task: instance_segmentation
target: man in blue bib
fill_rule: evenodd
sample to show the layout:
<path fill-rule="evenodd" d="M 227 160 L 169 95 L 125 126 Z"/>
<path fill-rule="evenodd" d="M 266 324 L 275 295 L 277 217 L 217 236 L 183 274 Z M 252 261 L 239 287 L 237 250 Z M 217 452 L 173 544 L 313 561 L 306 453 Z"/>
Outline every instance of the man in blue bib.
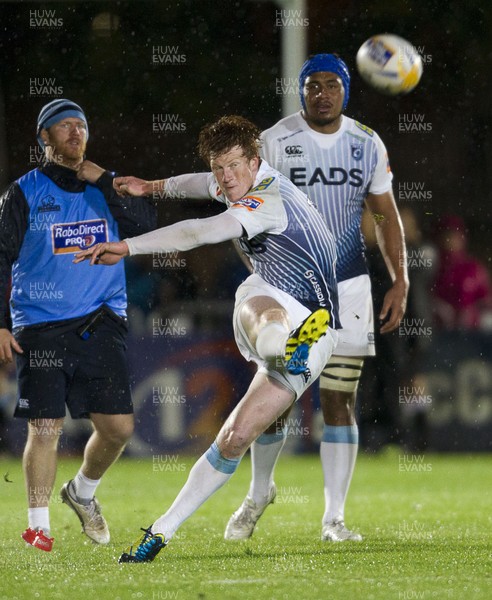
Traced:
<path fill-rule="evenodd" d="M 45 153 L 45 162 L 10 185 L 0 197 L 0 361 L 17 361 L 18 399 L 14 416 L 28 419 L 28 436 L 23 458 L 28 498 L 28 527 L 21 537 L 28 543 L 42 550 L 51 551 L 54 539 L 50 536 L 49 503 L 56 475 L 57 449 L 67 405 L 72 418 L 91 418 L 94 430 L 85 448 L 83 463 L 76 477 L 62 486 L 61 498 L 77 515 L 87 536 L 97 543 L 106 544 L 110 538 L 108 527 L 94 493 L 104 473 L 121 453 L 133 431 L 133 411 L 126 358 L 126 285 L 124 268 L 107 268 L 97 273 L 87 265 L 76 267 L 72 262 L 74 254 L 100 242 L 115 241 L 154 229 L 156 225 L 156 208 L 147 200 L 126 202 L 115 194 L 112 187 L 113 175 L 84 159 L 89 132 L 86 117 L 81 107 L 67 99 L 56 99 L 42 108 L 37 122 L 37 139 Z M 6 303 L 11 279 L 10 307 L 11 331 Z"/>

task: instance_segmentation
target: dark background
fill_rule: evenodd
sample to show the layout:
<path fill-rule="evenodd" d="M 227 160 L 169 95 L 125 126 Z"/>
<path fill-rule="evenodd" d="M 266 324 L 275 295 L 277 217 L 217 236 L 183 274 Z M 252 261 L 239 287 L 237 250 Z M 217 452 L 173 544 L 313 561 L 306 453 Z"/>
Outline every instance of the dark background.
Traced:
<path fill-rule="evenodd" d="M 3 104 L 0 126 L 2 156 L 0 175 L 1 188 L 34 166 L 29 161 L 36 144 L 34 133 L 38 110 L 54 96 L 30 93 L 31 79 L 55 78 L 55 85 L 62 88 L 62 94 L 84 106 L 91 130 L 87 158 L 123 174 L 132 174 L 151 179 L 205 168 L 194 153 L 197 134 L 205 123 L 225 113 L 240 113 L 263 127 L 271 126 L 281 115 L 281 96 L 276 93 L 276 79 L 280 77 L 280 27 L 276 25 L 277 5 L 273 2 L 205 0 L 121 2 L 0 2 L 0 49 L 1 53 L 0 100 Z M 488 2 L 435 1 L 420 3 L 403 0 L 342 1 L 324 2 L 313 0 L 307 3 L 309 53 L 339 51 L 353 73 L 348 114 L 375 129 L 386 143 L 395 175 L 395 196 L 399 182 L 423 182 L 433 201 L 412 203 L 428 233 L 433 220 L 443 212 L 461 213 L 470 229 L 472 249 L 484 260 L 490 261 L 490 197 L 492 157 L 490 137 L 492 11 Z M 361 43 L 373 33 L 392 32 L 410 40 L 425 55 L 424 74 L 418 88 L 404 98 L 386 98 L 366 86 L 355 71 L 355 55 Z M 152 131 L 153 114 L 176 114 L 186 129 L 180 133 L 159 134 Z M 153 46 L 177 46 L 185 61 L 172 65 L 152 65 Z M 63 25 L 55 28 L 31 27 L 30 18 L 32 11 L 54 10 Z M 399 119 L 415 112 L 432 129 L 423 133 L 399 133 Z M 161 207 L 161 224 L 187 216 L 187 202 Z"/>

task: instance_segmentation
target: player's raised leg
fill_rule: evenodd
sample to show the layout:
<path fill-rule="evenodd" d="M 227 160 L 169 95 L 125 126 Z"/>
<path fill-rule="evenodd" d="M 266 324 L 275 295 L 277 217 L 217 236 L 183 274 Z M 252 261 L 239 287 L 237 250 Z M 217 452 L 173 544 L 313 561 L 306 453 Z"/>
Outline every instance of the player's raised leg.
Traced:
<path fill-rule="evenodd" d="M 147 562 L 152 560 L 162 547 L 166 545 L 180 525 L 190 516 L 216 491 L 225 484 L 235 471 L 242 457 L 254 439 L 293 403 L 295 395 L 290 389 L 263 373 L 258 372 L 245 395 L 233 411 L 221 429 L 216 440 L 194 465 L 186 482 L 170 509 L 147 530 L 134 547 L 120 557 L 120 562 Z M 246 346 L 251 355 L 257 355 L 258 343 L 273 364 L 279 355 L 283 356 L 289 333 L 289 317 L 284 308 L 269 296 L 256 296 L 248 298 L 251 289 L 242 285 L 246 292 L 242 296 L 238 290 L 234 315 L 235 335 L 244 356 Z"/>
<path fill-rule="evenodd" d="M 260 436 L 255 440 L 251 447 L 252 471 L 252 479 L 248 494 L 240 506 L 230 518 L 225 530 L 224 538 L 228 540 L 243 540 L 251 537 L 257 522 L 268 506 L 274 502 L 276 495 L 276 488 L 273 478 L 274 469 L 286 438 L 283 424 L 291 407 Z M 295 330 L 290 333 L 285 343 L 286 347 L 284 358 L 286 369 L 293 374 L 301 374 L 306 372 L 310 348 L 327 332 L 329 321 L 329 315 L 326 310 L 322 309 L 310 314 L 304 319 Z M 267 360 L 267 355 L 261 355 Z"/>
<path fill-rule="evenodd" d="M 274 502 L 276 495 L 276 488 L 273 479 L 273 468 L 285 442 L 285 435 L 283 429 L 276 430 L 281 419 L 277 419 L 266 431 L 272 431 L 271 435 L 262 434 L 251 446 L 252 465 L 259 465 L 259 468 L 253 470 L 253 478 L 250 491 L 240 507 L 226 527 L 225 539 L 244 539 L 251 536 L 247 533 L 253 530 L 255 524 L 268 505 Z M 272 362 L 284 354 L 289 335 L 291 324 L 284 309 L 279 304 L 271 306 L 271 299 L 259 295 L 250 299 L 243 307 L 241 317 L 241 323 L 251 342 L 255 345 L 258 355 L 265 360 Z M 270 318 L 260 332 L 257 315 L 266 301 L 269 309 L 265 316 Z M 257 446 L 264 443 L 265 447 L 261 453 L 256 450 Z M 259 460 L 255 461 L 255 454 L 259 454 Z"/>
<path fill-rule="evenodd" d="M 290 319 L 288 311 L 280 304 L 268 296 L 254 295 L 248 298 L 248 294 L 255 294 L 254 286 L 245 286 L 238 290 L 234 320 L 236 340 L 243 355 L 254 358 L 258 365 L 270 365 L 272 369 L 260 368 L 245 395 L 222 426 L 216 440 L 205 454 L 195 463 L 185 484 L 170 509 L 147 530 L 136 546 L 131 548 L 120 557 L 120 562 L 147 562 L 153 560 L 159 550 L 167 544 L 182 523 L 194 513 L 211 495 L 226 483 L 235 471 L 242 457 L 252 443 L 267 427 L 278 419 L 293 403 L 298 395 L 287 379 L 282 380 L 284 371 L 292 378 L 286 368 L 286 350 L 290 341 L 289 352 L 295 353 L 296 349 L 292 347 L 293 334 L 297 335 L 300 344 L 307 344 L 307 338 L 312 339 L 312 314 L 308 315 L 294 332 L 289 335 Z M 317 315 L 315 321 L 325 321 L 326 325 L 318 327 L 317 340 L 327 332 L 329 316 L 326 310 L 322 315 Z M 331 346 L 327 342 L 323 347 L 322 357 L 317 362 L 320 369 Z M 301 389 L 307 386 L 307 378 L 297 375 L 303 380 L 299 384 Z M 305 362 L 304 371 L 308 371 L 307 362 L 312 340 L 307 355 L 302 357 Z M 309 321 L 310 326 L 301 327 Z M 301 366 L 296 363 L 296 371 Z M 263 336 L 266 329 L 268 337 Z"/>

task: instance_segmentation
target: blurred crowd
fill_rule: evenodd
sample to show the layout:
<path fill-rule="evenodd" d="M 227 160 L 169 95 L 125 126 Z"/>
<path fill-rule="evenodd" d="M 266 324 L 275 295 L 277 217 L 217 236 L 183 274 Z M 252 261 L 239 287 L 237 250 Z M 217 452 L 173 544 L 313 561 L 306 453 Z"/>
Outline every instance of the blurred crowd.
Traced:
<path fill-rule="evenodd" d="M 388 443 L 395 443 L 413 451 L 420 451 L 428 448 L 428 412 L 431 407 L 422 391 L 425 387 L 425 380 L 422 376 L 424 362 L 428 361 L 432 338 L 444 331 L 453 331 L 463 336 L 472 332 L 492 332 L 492 284 L 489 270 L 481 261 L 472 255 L 469 249 L 469 232 L 463 219 L 455 214 L 443 215 L 429 225 L 425 234 L 418 215 L 412 207 L 399 207 L 407 244 L 407 259 L 410 287 L 406 313 L 401 327 L 391 334 L 379 335 L 377 325 L 375 335 L 377 357 L 366 359 L 360 386 L 360 413 L 361 445 L 375 452 Z M 372 281 L 375 316 L 381 307 L 385 293 L 389 286 L 389 276 L 378 248 L 371 217 L 366 213 L 362 227 L 367 247 L 366 253 Z"/>

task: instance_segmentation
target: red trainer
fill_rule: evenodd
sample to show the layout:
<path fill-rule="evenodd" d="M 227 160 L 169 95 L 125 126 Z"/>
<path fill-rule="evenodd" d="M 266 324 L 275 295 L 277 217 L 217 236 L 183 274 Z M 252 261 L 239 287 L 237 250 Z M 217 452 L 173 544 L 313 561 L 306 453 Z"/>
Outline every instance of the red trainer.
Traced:
<path fill-rule="evenodd" d="M 28 528 L 22 533 L 21 537 L 25 540 L 25 542 L 43 551 L 50 552 L 52 549 L 54 541 L 54 538 L 47 537 L 42 530 L 35 530 L 31 528 Z"/>

